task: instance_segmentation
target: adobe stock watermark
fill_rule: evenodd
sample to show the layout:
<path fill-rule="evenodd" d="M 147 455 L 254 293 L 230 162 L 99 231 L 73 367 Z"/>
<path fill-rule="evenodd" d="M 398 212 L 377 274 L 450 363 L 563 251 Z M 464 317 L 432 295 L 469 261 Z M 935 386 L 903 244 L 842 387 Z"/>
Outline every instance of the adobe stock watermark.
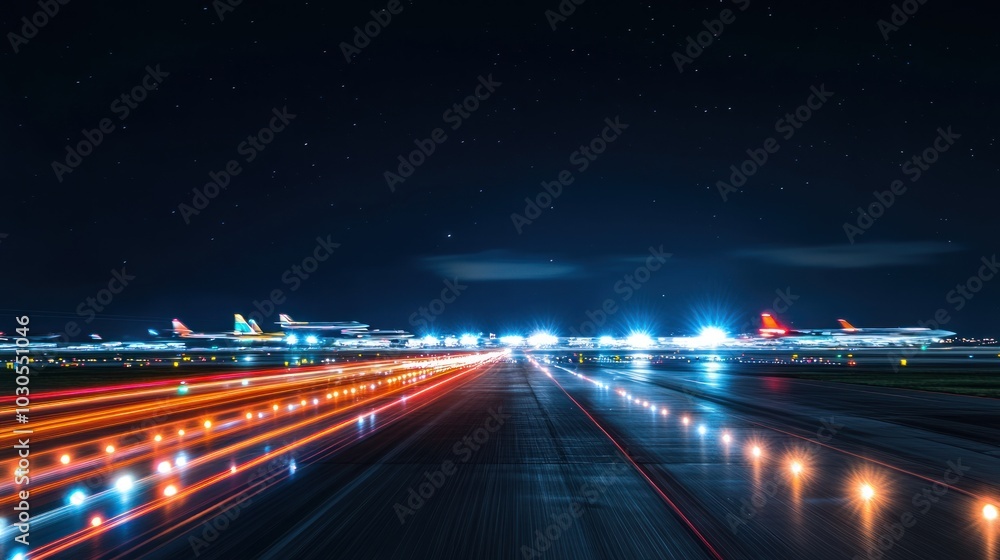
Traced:
<path fill-rule="evenodd" d="M 735 22 L 736 15 L 731 9 L 725 8 L 720 13 L 718 19 L 701 21 L 705 29 L 694 35 L 688 35 L 687 44 L 683 54 L 677 50 L 671 55 L 679 73 L 683 73 L 685 65 L 692 64 L 696 58 L 700 57 L 707 48 L 712 45 L 717 38 L 721 36 L 726 26 Z M 730 0 L 742 13 L 750 6 L 750 0 Z"/>
<path fill-rule="evenodd" d="M 970 275 L 964 282 L 957 283 L 954 289 L 945 294 L 946 302 L 952 304 L 952 309 L 956 312 L 960 311 L 984 288 L 985 284 L 994 278 L 1000 270 L 1000 262 L 998 262 L 997 255 L 993 254 L 990 258 L 983 256 L 980 260 L 981 264 L 975 274 Z M 943 307 L 936 310 L 932 319 L 917 321 L 919 327 L 937 330 L 950 322 L 952 318 L 948 310 Z M 901 360 L 912 358 L 919 350 L 913 347 L 887 357 L 894 371 L 898 372 Z"/>
<path fill-rule="evenodd" d="M 188 541 L 193 553 L 197 557 L 211 546 L 240 514 L 245 509 L 252 503 L 250 493 L 252 489 L 256 489 L 258 493 L 276 483 L 281 478 L 273 473 L 280 469 L 287 469 L 294 460 L 283 456 L 276 457 L 265 463 L 259 465 L 252 472 L 245 484 L 249 487 L 233 498 L 218 506 L 218 513 L 204 522 L 195 531 L 199 536 L 188 534 Z M 250 486 L 258 479 L 262 479 L 257 487 Z"/>
<path fill-rule="evenodd" d="M 244 0 L 213 0 L 212 5 L 220 22 L 224 21 L 226 13 L 234 12 L 236 7 L 242 4 Z"/>
<path fill-rule="evenodd" d="M 75 310 L 77 315 L 82 318 L 84 325 L 88 325 L 94 321 L 98 315 L 111 305 L 117 295 L 121 294 L 137 277 L 128 273 L 124 266 L 117 270 L 112 269 L 106 287 L 100 289 L 93 295 L 87 297 L 79 303 Z M 74 319 L 66 323 L 62 332 L 58 337 L 58 341 L 64 343 L 81 334 L 81 324 Z"/>
<path fill-rule="evenodd" d="M 202 189 L 192 188 L 193 196 L 190 205 L 183 203 L 178 204 L 178 210 L 186 225 L 191 224 L 191 216 L 199 215 L 221 191 L 227 189 L 232 179 L 240 174 L 243 170 L 238 159 L 231 159 L 226 164 L 223 170 L 216 172 L 211 170 L 208 174 L 210 181 L 204 185 Z M 250 163 L 258 157 L 275 138 L 277 134 L 285 130 L 296 115 L 288 112 L 287 105 L 279 109 L 274 107 L 271 111 L 273 115 L 266 126 L 262 128 L 254 135 L 250 135 L 236 147 L 237 154 L 243 157 L 244 163 Z"/>
<path fill-rule="evenodd" d="M 393 510 L 402 525 L 406 522 L 408 516 L 412 516 L 430 500 L 449 478 L 457 472 L 459 465 L 467 463 L 473 456 L 491 437 L 495 433 L 502 428 L 511 415 L 502 411 L 502 405 L 489 410 L 489 415 L 480 427 L 474 430 L 453 445 L 452 452 L 458 459 L 458 463 L 450 459 L 443 461 L 440 467 L 432 472 L 425 471 L 423 476 L 424 480 L 418 484 L 416 489 L 412 486 L 408 489 L 405 504 L 398 502 L 393 505 Z"/>
<path fill-rule="evenodd" d="M 789 285 L 783 290 L 779 288 L 775 290 L 776 296 L 772 302 L 772 306 L 761 313 L 773 315 L 786 313 L 801 296 L 792 293 Z M 739 328 L 736 334 L 750 333 L 754 328 L 760 321 L 759 315 L 753 315 L 746 320 Z"/>
<path fill-rule="evenodd" d="M 577 499 L 573 500 L 562 513 L 550 515 L 552 522 L 543 529 L 536 529 L 533 533 L 534 537 L 530 545 L 522 545 L 520 549 L 522 556 L 525 560 L 542 557 L 546 551 L 550 550 L 554 544 L 558 540 L 575 525 L 576 521 L 586 514 L 588 506 L 594 506 L 612 484 L 605 481 L 603 476 L 592 482 L 585 483 L 580 486 Z M 612 464 L 613 475 L 621 475 L 629 470 L 625 464 L 616 462 Z"/>
<path fill-rule="evenodd" d="M 738 169 L 736 165 L 730 165 L 731 174 L 729 178 L 729 183 L 720 180 L 716 182 L 717 190 L 725 203 L 728 199 L 728 194 L 736 192 L 767 163 L 770 155 L 776 153 L 781 147 L 779 141 L 774 137 L 769 137 L 762 143 L 762 147 L 756 149 L 748 148 L 745 153 L 750 157 L 740 164 Z M 818 88 L 814 86 L 809 87 L 811 92 L 805 103 L 801 105 L 792 113 L 787 113 L 775 122 L 774 128 L 777 133 L 781 134 L 784 141 L 790 140 L 802 126 L 812 118 L 815 112 L 822 108 L 835 93 L 825 89 L 825 84 L 821 84 Z"/>
<path fill-rule="evenodd" d="M 843 229 L 850 243 L 854 245 L 856 237 L 865 233 L 874 225 L 875 221 L 883 215 L 887 209 L 893 206 L 897 197 L 906 193 L 907 189 L 903 181 L 897 179 L 890 183 L 890 189 L 883 191 L 873 191 L 874 202 L 870 203 L 866 210 L 859 206 L 856 210 L 857 216 L 854 224 L 844 222 Z M 924 150 L 921 154 L 915 155 L 901 165 L 901 170 L 909 179 L 911 183 L 918 181 L 924 172 L 928 171 L 933 164 L 937 162 L 941 154 L 948 151 L 961 136 L 953 132 L 949 125 L 947 129 L 937 128 L 938 136 L 933 140 L 932 145 Z"/>
<path fill-rule="evenodd" d="M 32 39 L 36 37 L 39 31 L 43 28 L 60 12 L 61 6 L 67 5 L 70 0 L 39 0 L 37 4 L 40 9 L 31 15 L 30 18 L 26 16 L 21 18 L 22 25 L 20 29 L 20 34 L 13 32 L 8 32 L 7 37 L 12 49 L 15 54 L 19 54 L 21 46 L 26 44 Z"/>
<path fill-rule="evenodd" d="M 280 279 L 282 284 L 289 287 L 288 292 L 295 292 L 301 287 L 303 282 L 319 269 L 319 265 L 329 259 L 341 244 L 332 242 L 332 234 L 325 237 L 316 236 L 316 244 L 313 248 L 311 254 L 305 257 L 299 262 L 292 265 L 281 274 Z M 263 324 L 264 320 L 272 316 L 278 306 L 283 305 L 287 300 L 285 291 L 279 288 L 275 288 L 269 292 L 268 297 L 262 301 L 254 300 L 253 305 L 256 310 L 249 314 L 249 318 L 255 321 L 259 324 Z"/>
<path fill-rule="evenodd" d="M 400 0 L 390 0 L 386 7 L 376 12 L 373 9 L 370 13 L 372 19 L 363 25 L 354 27 L 355 34 L 351 43 L 341 42 L 339 46 L 348 64 L 352 62 L 353 58 L 361 54 L 362 50 L 371 44 L 372 40 L 379 35 L 391 22 L 394 16 L 400 14 L 405 9 Z"/>
<path fill-rule="evenodd" d="M 428 305 L 419 307 L 417 311 L 413 313 L 409 316 L 409 324 L 414 327 L 421 328 L 426 331 L 429 327 L 444 311 L 447 305 L 453 303 L 468 286 L 460 284 L 458 278 L 450 279 L 443 279 L 444 284 L 439 297 L 431 300 Z"/>
<path fill-rule="evenodd" d="M 523 227 L 531 224 L 542 215 L 542 210 L 550 207 L 553 203 L 563 193 L 563 188 L 572 184 L 575 180 L 574 173 L 567 169 L 559 172 L 555 181 L 541 183 L 543 190 L 539 191 L 534 198 L 525 197 L 525 205 L 524 214 L 512 213 L 510 217 L 514 227 L 519 235 L 523 232 Z M 620 116 L 604 119 L 605 126 L 599 135 L 595 137 L 585 145 L 580 145 L 578 149 L 569 155 L 569 163 L 575 167 L 578 174 L 585 172 L 598 157 L 605 152 L 611 143 L 615 142 L 630 125 L 620 122 Z"/>
<path fill-rule="evenodd" d="M 545 11 L 544 15 L 552 30 L 555 31 L 558 23 L 566 22 L 567 18 L 575 13 L 577 7 L 585 3 L 586 0 L 561 0 L 557 7 L 558 12 L 551 9 Z"/>
<path fill-rule="evenodd" d="M 889 34 L 898 30 L 909 21 L 910 16 L 915 15 L 921 6 L 925 4 L 928 0 L 904 0 L 901 5 L 892 4 L 892 9 L 888 22 L 884 19 L 880 19 L 876 22 L 877 26 L 885 41 L 889 41 Z"/>
<path fill-rule="evenodd" d="M 956 312 L 962 310 L 968 302 L 974 298 L 977 293 L 983 289 L 985 283 L 993 279 L 1000 269 L 1000 264 L 997 260 L 997 255 L 993 254 L 988 260 L 985 256 L 981 257 L 982 264 L 979 268 L 976 274 L 971 275 L 962 283 L 956 284 L 955 289 L 950 291 L 946 295 L 946 301 L 953 304 L 953 307 Z"/>
<path fill-rule="evenodd" d="M 632 272 L 623 276 L 620 280 L 616 281 L 613 287 L 614 292 L 621 295 L 620 302 L 626 302 L 651 279 L 653 273 L 659 270 L 673 254 L 664 252 L 662 243 L 658 248 L 652 246 L 648 248 L 649 255 L 645 258 L 645 263 L 639 266 Z M 580 324 L 578 328 L 570 327 L 571 334 L 575 337 L 591 337 L 598 334 L 598 330 L 605 325 L 610 317 L 618 312 L 620 308 L 618 298 L 610 297 L 604 300 L 596 310 L 586 310 L 585 315 L 589 318 Z"/>
<path fill-rule="evenodd" d="M 769 498 L 773 500 L 779 491 L 790 484 L 791 478 L 782 470 L 778 470 L 770 480 L 766 482 L 758 489 L 753 492 L 749 500 L 745 498 L 740 499 L 741 506 L 738 515 L 727 512 L 726 520 L 732 533 L 736 535 L 741 527 L 748 524 L 758 513 L 766 507 Z M 816 431 L 816 437 L 819 442 L 826 443 L 833 439 L 846 426 L 837 422 L 835 417 L 820 419 L 821 424 Z M 815 441 L 810 443 L 817 445 Z"/>
<path fill-rule="evenodd" d="M 899 515 L 898 520 L 891 523 L 886 523 L 882 532 L 875 538 L 863 555 L 857 554 L 853 556 L 853 560 L 879 560 L 905 536 L 907 529 L 911 528 L 917 524 L 921 516 L 925 516 L 949 491 L 949 485 L 953 485 L 963 478 L 971 468 L 962 464 L 962 459 L 958 458 L 955 462 L 947 461 L 947 467 L 940 480 L 934 482 L 925 486 L 911 497 L 911 503 L 915 509 L 908 510 Z"/>
<path fill-rule="evenodd" d="M 435 153 L 438 146 L 446 141 L 448 137 L 444 129 L 439 127 L 434 129 L 427 138 L 414 140 L 415 149 L 407 155 L 400 154 L 397 158 L 399 163 L 395 173 L 386 169 L 383 175 L 390 192 L 395 192 L 397 184 L 402 184 L 415 173 L 416 169 L 425 163 L 428 158 Z M 494 81 L 492 73 L 485 78 L 480 75 L 473 94 L 466 97 L 462 102 L 454 104 L 443 112 L 442 119 L 445 123 L 450 125 L 451 131 L 457 131 L 472 114 L 480 108 L 482 101 L 488 100 L 502 83 Z"/>
<path fill-rule="evenodd" d="M 162 397 L 157 400 L 155 408 L 158 415 L 151 417 L 146 417 L 140 422 L 134 422 L 130 427 L 127 434 L 121 439 L 115 442 L 115 447 L 120 450 L 132 445 L 149 441 L 149 437 L 142 436 L 155 428 L 164 424 L 168 421 L 170 415 L 173 411 L 174 401 L 168 397 Z M 120 469 L 113 463 L 107 463 L 83 481 L 85 486 L 92 492 L 99 492 L 107 489 L 112 482 L 113 476 Z"/>
<path fill-rule="evenodd" d="M 52 160 L 51 167 L 59 183 L 63 182 L 64 175 L 70 174 L 83 163 L 83 160 L 94 152 L 96 148 L 102 144 L 106 137 L 116 130 L 116 123 L 110 118 L 106 117 L 100 120 L 96 128 L 80 130 L 83 137 L 76 145 L 65 145 L 66 154 L 62 161 Z M 118 117 L 119 122 L 123 121 L 146 99 L 150 92 L 155 91 L 162 82 L 170 73 L 161 70 L 159 63 L 155 67 L 145 66 L 146 74 L 140 79 L 140 83 L 129 91 L 122 94 L 110 103 L 109 110 Z"/>

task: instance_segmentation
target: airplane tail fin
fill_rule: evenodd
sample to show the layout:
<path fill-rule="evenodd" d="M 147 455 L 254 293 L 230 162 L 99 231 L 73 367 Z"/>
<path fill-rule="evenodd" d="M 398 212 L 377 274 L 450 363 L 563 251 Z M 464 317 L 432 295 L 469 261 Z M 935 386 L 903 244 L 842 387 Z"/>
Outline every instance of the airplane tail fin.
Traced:
<path fill-rule="evenodd" d="M 279 323 L 281 324 L 292 323 L 294 322 L 292 318 L 289 315 L 285 314 L 279 314 Z"/>
<path fill-rule="evenodd" d="M 838 319 L 837 321 L 839 322 L 842 327 L 843 328 L 847 330 L 856 330 L 856 327 L 855 327 L 845 319 Z"/>
<path fill-rule="evenodd" d="M 775 318 L 770 313 L 762 313 L 761 318 L 763 327 L 760 330 L 761 333 L 767 335 L 779 335 L 784 334 L 788 331 L 784 326 L 777 322 Z"/>
<path fill-rule="evenodd" d="M 261 334 L 263 334 L 263 331 L 254 319 L 250 319 L 249 321 L 249 325 L 252 329 L 254 333 Z"/>
<path fill-rule="evenodd" d="M 773 316 L 767 313 L 761 314 L 762 322 L 764 328 L 773 329 L 781 329 L 782 327 L 774 318 Z"/>
<path fill-rule="evenodd" d="M 234 332 L 241 334 L 252 334 L 254 331 L 241 314 L 234 314 Z"/>
<path fill-rule="evenodd" d="M 192 331 L 177 319 L 176 318 L 172 320 L 173 331 L 175 335 L 184 336 L 190 334 Z"/>

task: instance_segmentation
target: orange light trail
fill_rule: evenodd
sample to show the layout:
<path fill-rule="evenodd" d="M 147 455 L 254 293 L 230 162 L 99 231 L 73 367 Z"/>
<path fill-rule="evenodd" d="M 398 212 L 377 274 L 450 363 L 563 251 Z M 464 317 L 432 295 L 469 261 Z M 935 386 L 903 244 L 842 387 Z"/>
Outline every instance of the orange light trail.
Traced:
<path fill-rule="evenodd" d="M 146 389 L 116 394 L 115 399 L 148 398 L 165 390 L 175 399 L 170 404 L 170 421 L 152 428 L 172 434 L 157 441 L 153 438 L 145 437 L 126 447 L 108 442 L 143 435 L 148 429 L 129 430 L 113 438 L 105 437 L 69 444 L 75 450 L 96 449 L 91 454 L 75 452 L 73 464 L 60 467 L 54 459 L 50 459 L 54 468 L 32 478 L 37 491 L 42 492 L 73 483 L 79 483 L 91 476 L 96 468 L 106 465 L 109 449 L 113 449 L 115 469 L 146 461 L 153 463 L 155 453 L 170 453 L 183 443 L 190 443 L 209 430 L 183 428 L 192 424 L 192 420 L 210 416 L 228 424 L 231 416 L 243 417 L 247 409 L 259 411 L 276 398 L 286 398 L 310 391 L 325 392 L 330 384 L 356 383 L 377 376 L 394 380 L 381 387 L 403 387 L 394 381 L 414 377 L 415 371 L 436 373 L 463 363 L 470 358 L 459 357 L 444 359 L 364 362 L 336 368 L 324 366 L 309 371 L 256 378 L 247 386 L 239 385 L 234 393 L 232 382 L 249 376 L 245 373 L 193 378 L 189 386 L 205 391 L 215 389 L 216 393 L 204 395 L 177 395 L 178 380 L 162 383 L 168 388 L 151 391 Z M 134 421 L 138 417 L 162 416 L 165 406 L 162 401 L 98 409 L 87 414 L 81 413 L 58 415 L 53 419 L 36 423 L 34 431 L 43 435 L 48 443 L 56 443 L 75 434 L 89 432 L 83 426 L 109 428 L 108 418 L 120 418 L 124 421 Z M 212 437 L 231 435 L 251 427 L 248 422 L 228 428 L 220 428 L 218 420 L 212 430 Z M 0 499 L 0 506 L 15 503 L 13 479 L 0 486 L 4 493 Z M 367 393 L 365 398 L 358 396 L 356 402 L 342 402 L 335 411 L 339 412 L 363 405 L 376 395 Z M 67 449 L 54 445 L 52 450 L 32 454 L 41 461 L 66 454 Z M 224 382 L 212 381 L 221 377 L 230 379 Z M 87 422 L 97 417 L 100 422 Z M 57 429 L 72 425 L 72 429 Z M 197 422 L 202 427 L 204 419 Z M 232 406 L 211 409 L 224 405 Z"/>
<path fill-rule="evenodd" d="M 127 522 L 162 508 L 170 503 L 184 498 L 232 476 L 232 468 L 227 469 L 198 482 L 180 487 L 174 482 L 165 488 L 167 495 L 103 521 L 98 525 L 85 528 L 34 550 L 31 558 L 43 559 L 60 553 Z M 379 396 L 374 396 L 342 408 L 315 415 L 301 421 L 262 433 L 189 460 L 186 467 L 194 467 L 231 456 L 237 451 L 277 438 L 366 405 L 372 401 L 412 388 L 394 382 L 387 384 L 387 391 Z M 357 417 L 353 413 L 346 418 L 260 456 L 235 466 L 237 472 L 241 472 L 306 445 L 315 443 L 340 431 L 357 425 Z M 501 354 L 486 354 L 455 358 L 449 362 L 449 375 L 408 395 L 407 400 L 423 395 L 434 396 L 434 390 L 481 369 L 484 365 L 494 362 Z M 380 413 L 404 402 L 397 399 L 365 412 L 364 416 Z M 408 377 L 415 382 L 436 379 L 424 374 L 414 376 L 412 372 L 396 378 Z M 157 475 L 153 473 L 145 482 L 154 480 Z"/>

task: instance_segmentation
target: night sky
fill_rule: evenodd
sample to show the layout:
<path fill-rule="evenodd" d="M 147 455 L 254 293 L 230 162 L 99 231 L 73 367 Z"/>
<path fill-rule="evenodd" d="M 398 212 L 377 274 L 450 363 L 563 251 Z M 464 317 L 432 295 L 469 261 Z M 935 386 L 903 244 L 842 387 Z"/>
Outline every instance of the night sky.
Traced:
<path fill-rule="evenodd" d="M 891 1 L 767 3 L 759 0 L 678 3 L 586 1 L 558 19 L 559 2 L 402 2 L 386 26 L 347 62 L 343 47 L 390 2 L 244 2 L 218 15 L 221 2 L 87 3 L 76 0 L 60 7 L 30 39 L 13 38 L 40 8 L 36 1 L 5 2 L 2 11 L 2 203 L 0 250 L 4 314 L 30 313 L 38 332 L 61 332 L 71 319 L 106 337 L 142 338 L 147 327 L 166 328 L 175 316 L 197 330 L 232 329 L 232 312 L 249 314 L 277 288 L 287 300 L 277 310 L 300 320 L 353 320 L 417 333 L 506 332 L 548 327 L 567 335 L 610 299 L 615 309 L 597 335 L 644 327 L 660 335 L 687 333 L 706 321 L 724 321 L 733 332 L 756 329 L 749 319 L 771 307 L 795 327 L 834 327 L 841 316 L 860 326 L 911 326 L 946 310 L 947 329 L 970 335 L 999 335 L 1000 283 L 971 281 L 971 299 L 956 293 L 998 253 L 998 35 L 979 5 L 929 0 L 895 30 L 878 24 L 893 17 Z M 565 170 L 572 181 L 530 224 L 515 217 Z M 233 159 L 240 169 L 223 190 L 197 210 L 194 195 Z M 99 312 L 88 312 L 88 303 L 123 267 L 132 280 Z M 435 147 L 403 182 L 387 181 L 417 141 Z M 103 124 L 114 128 L 69 172 L 66 153 Z M 337 245 L 307 278 L 285 276 L 315 252 L 318 238 Z M 895 185 L 902 192 L 862 230 L 858 213 Z M 769 157 L 740 187 L 721 186 L 750 155 Z M 642 283 L 625 279 L 649 262 L 650 248 L 666 253 Z M 720 34 L 702 49 L 688 46 L 710 36 L 703 21 L 721 19 Z M 451 301 L 422 322 L 418 311 L 443 294 Z M 272 124 L 281 131 L 264 133 L 261 151 L 244 141 Z M 453 110 L 478 90 L 475 110 Z M 136 87 L 142 102 L 120 100 Z M 588 159 L 580 147 L 607 148 Z M 277 312 L 261 323 L 271 331 Z"/>

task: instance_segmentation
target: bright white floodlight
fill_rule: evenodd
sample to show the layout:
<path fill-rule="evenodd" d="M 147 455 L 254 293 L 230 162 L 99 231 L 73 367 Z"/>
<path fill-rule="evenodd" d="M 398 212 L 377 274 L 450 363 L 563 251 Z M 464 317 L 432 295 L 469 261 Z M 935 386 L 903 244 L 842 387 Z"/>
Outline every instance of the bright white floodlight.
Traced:
<path fill-rule="evenodd" d="M 648 334 L 636 332 L 629 335 L 626 341 L 628 345 L 634 348 L 648 348 L 654 345 L 654 341 Z"/>
<path fill-rule="evenodd" d="M 508 335 L 500 337 L 500 342 L 507 346 L 522 346 L 524 343 L 524 338 L 519 335 Z"/>
<path fill-rule="evenodd" d="M 723 329 L 716 327 L 705 327 L 700 332 L 696 339 L 700 346 L 714 347 L 725 342 L 728 338 L 727 334 Z"/>
<path fill-rule="evenodd" d="M 558 338 L 550 333 L 542 332 L 537 332 L 528 338 L 528 343 L 533 346 L 537 347 L 544 346 L 555 346 L 558 342 Z"/>
<path fill-rule="evenodd" d="M 463 346 L 467 347 L 472 346 L 476 346 L 478 343 L 478 337 L 474 335 L 470 334 L 462 334 L 458 342 Z"/>

